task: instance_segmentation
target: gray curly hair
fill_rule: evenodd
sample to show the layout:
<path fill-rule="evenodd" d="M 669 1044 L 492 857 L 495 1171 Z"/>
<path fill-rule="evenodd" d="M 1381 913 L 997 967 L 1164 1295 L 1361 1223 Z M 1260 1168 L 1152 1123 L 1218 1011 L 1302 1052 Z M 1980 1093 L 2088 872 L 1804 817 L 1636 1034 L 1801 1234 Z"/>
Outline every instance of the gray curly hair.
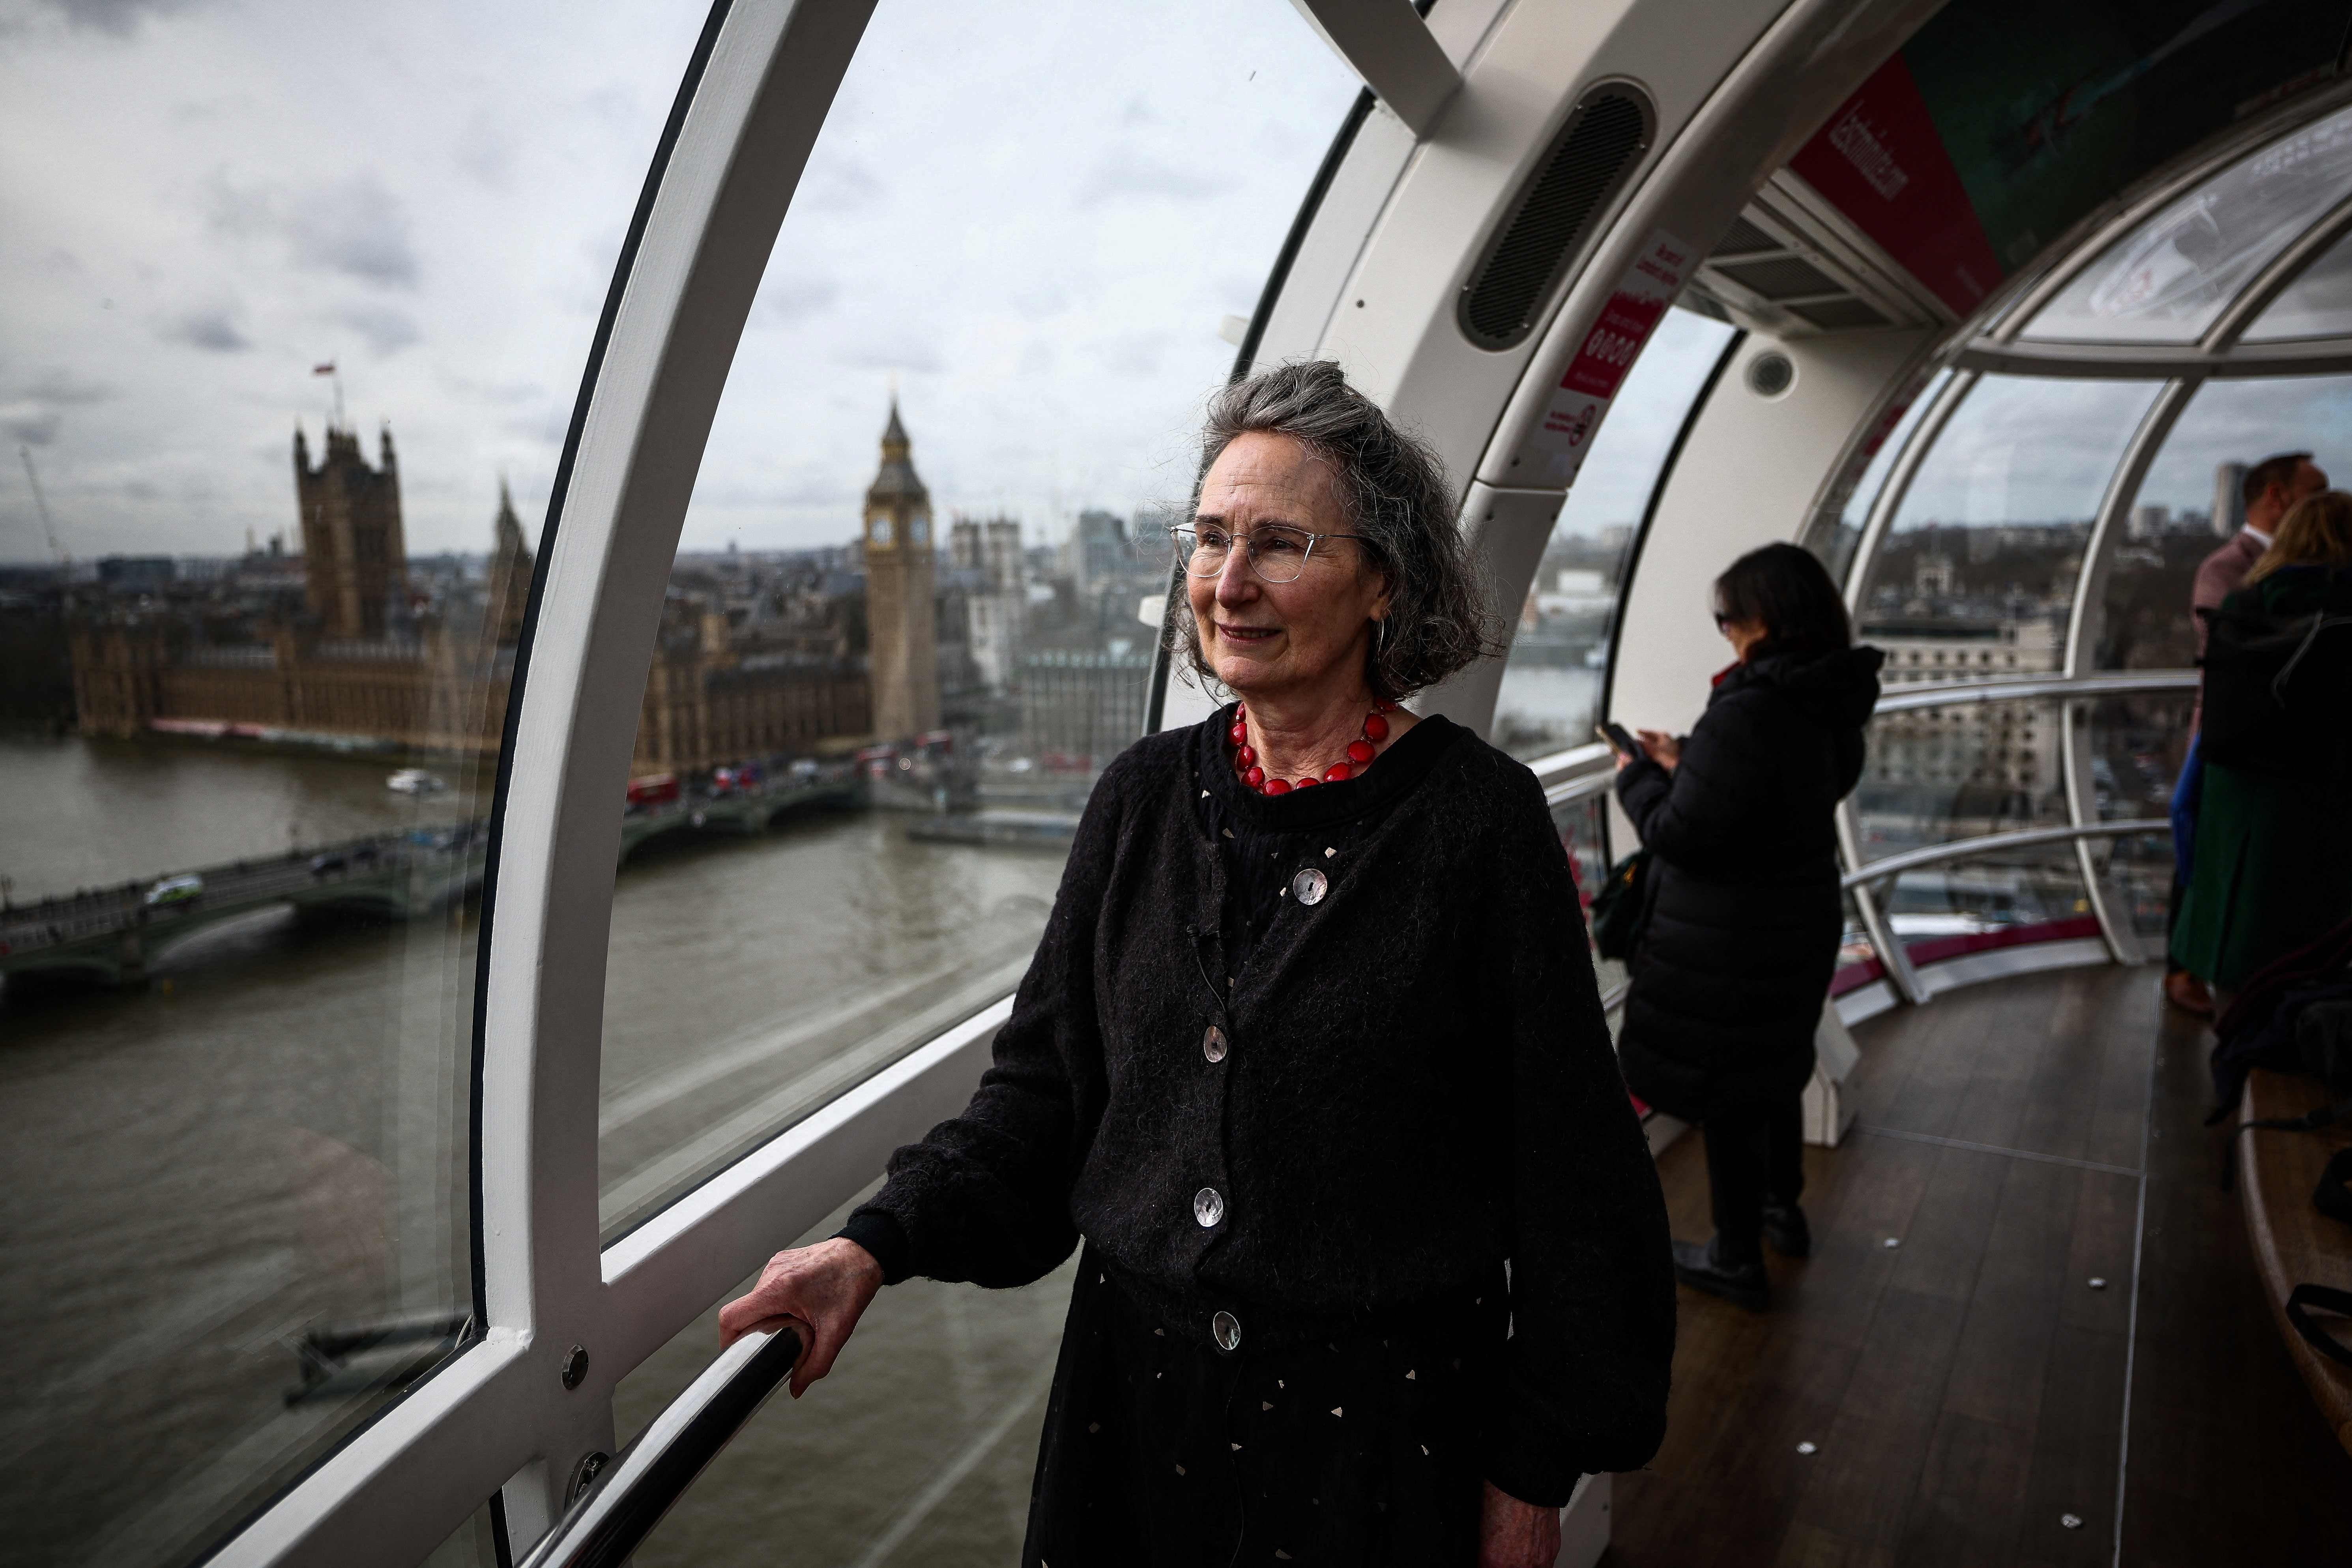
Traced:
<path fill-rule="evenodd" d="M 1195 512 L 1208 471 L 1233 439 L 1251 431 L 1287 436 L 1328 462 L 1358 542 L 1389 580 L 1391 605 L 1384 636 L 1376 637 L 1366 668 L 1375 696 L 1399 701 L 1498 651 L 1442 461 L 1423 442 L 1397 427 L 1379 406 L 1352 387 L 1333 361 L 1286 363 L 1228 385 L 1209 403 L 1192 501 Z M 1213 681 L 1187 599 L 1180 595 L 1178 612 L 1171 617 L 1171 648 L 1205 684 Z"/>

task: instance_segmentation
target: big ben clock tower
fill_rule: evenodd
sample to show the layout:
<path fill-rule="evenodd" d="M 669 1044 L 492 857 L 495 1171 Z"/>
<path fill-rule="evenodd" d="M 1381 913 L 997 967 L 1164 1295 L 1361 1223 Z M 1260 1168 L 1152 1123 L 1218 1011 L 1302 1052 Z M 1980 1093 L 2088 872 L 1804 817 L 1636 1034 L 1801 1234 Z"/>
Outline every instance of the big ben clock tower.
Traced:
<path fill-rule="evenodd" d="M 894 396 L 888 423 L 881 440 L 881 467 L 867 494 L 863 521 L 875 729 L 885 740 L 910 738 L 938 728 L 940 706 L 935 622 L 934 557 L 929 494 L 909 459 L 909 444 Z"/>

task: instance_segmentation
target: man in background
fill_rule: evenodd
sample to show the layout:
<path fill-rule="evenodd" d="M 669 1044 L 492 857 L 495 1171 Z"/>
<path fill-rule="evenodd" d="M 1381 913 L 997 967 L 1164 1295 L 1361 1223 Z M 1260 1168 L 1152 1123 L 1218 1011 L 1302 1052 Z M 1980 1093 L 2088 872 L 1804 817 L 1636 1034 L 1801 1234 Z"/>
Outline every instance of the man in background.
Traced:
<path fill-rule="evenodd" d="M 2196 647 L 2201 660 L 2209 628 L 2200 611 L 2213 608 L 2236 589 L 2270 544 L 2277 521 L 2296 501 L 2327 489 L 2328 478 L 2305 451 L 2273 455 L 2247 470 L 2242 485 L 2246 511 L 2242 527 L 2201 562 L 2193 579 L 2191 610 Z M 2198 741 L 2201 714 L 2201 689 L 2191 717 L 2190 740 L 2171 802 L 2170 814 L 2175 853 L 2170 914 L 2176 919 L 2193 862 L 2195 826 L 2201 781 Z M 2165 978 L 2166 997 L 2175 1005 L 2199 1016 L 2210 1016 L 2214 1005 L 2205 979 L 2171 966 Z"/>

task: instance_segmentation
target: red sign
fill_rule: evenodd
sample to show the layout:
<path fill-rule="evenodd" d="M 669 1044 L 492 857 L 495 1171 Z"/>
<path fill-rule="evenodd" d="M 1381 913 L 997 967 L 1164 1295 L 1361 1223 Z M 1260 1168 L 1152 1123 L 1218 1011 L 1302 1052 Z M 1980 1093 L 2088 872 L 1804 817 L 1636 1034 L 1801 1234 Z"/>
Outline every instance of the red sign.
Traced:
<path fill-rule="evenodd" d="M 1790 167 L 1931 291 L 1965 318 L 2006 276 L 1906 63 L 1898 53 L 1832 114 L 1825 125 L 1790 162 Z"/>

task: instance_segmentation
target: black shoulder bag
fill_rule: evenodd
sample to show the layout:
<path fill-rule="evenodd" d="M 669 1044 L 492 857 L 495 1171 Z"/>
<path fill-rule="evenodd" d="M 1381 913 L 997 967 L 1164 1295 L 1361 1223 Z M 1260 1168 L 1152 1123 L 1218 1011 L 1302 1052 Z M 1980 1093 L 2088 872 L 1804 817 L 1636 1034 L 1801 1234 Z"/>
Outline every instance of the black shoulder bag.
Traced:
<path fill-rule="evenodd" d="M 1596 950 L 1601 958 L 1629 963 L 1639 942 L 1646 904 L 1650 851 L 1645 848 L 1629 855 L 1612 867 L 1591 908 L 1591 931 Z"/>

